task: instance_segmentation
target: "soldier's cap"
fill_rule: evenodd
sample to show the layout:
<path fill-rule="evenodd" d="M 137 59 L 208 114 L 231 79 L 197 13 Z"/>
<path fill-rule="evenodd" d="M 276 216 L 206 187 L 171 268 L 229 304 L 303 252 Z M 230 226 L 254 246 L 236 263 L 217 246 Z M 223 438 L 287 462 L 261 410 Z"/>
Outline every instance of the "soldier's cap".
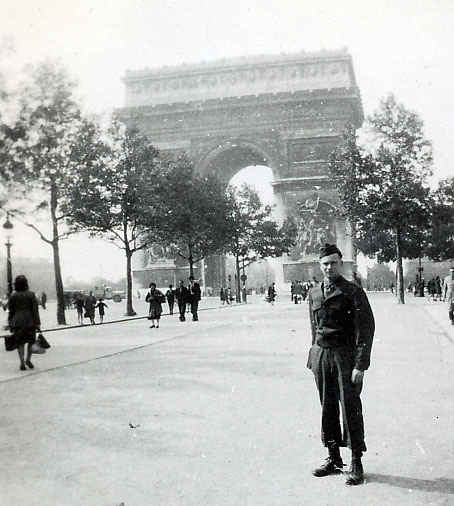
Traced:
<path fill-rule="evenodd" d="M 337 253 L 338 254 L 340 258 L 342 258 L 342 254 L 340 250 L 338 248 L 336 244 L 332 244 L 326 243 L 319 249 L 319 257 L 320 259 L 326 256 Z"/>

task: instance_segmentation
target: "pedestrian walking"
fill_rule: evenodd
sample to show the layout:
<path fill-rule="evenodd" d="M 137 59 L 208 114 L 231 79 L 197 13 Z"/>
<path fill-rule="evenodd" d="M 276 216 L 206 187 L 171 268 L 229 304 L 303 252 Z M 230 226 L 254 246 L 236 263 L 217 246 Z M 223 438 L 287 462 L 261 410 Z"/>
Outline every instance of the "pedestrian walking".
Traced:
<path fill-rule="evenodd" d="M 14 287 L 14 291 L 9 299 L 8 306 L 8 326 L 13 335 L 13 341 L 14 345 L 13 349 L 17 348 L 20 361 L 20 371 L 26 370 L 26 364 L 31 370 L 35 367 L 31 361 L 32 350 L 32 346 L 35 341 L 36 332 L 40 332 L 40 319 L 38 307 L 38 301 L 34 292 L 30 291 L 27 278 L 23 275 L 20 275 L 15 278 Z M 24 358 L 25 347 L 27 343 L 27 353 Z"/>
<path fill-rule="evenodd" d="M 273 281 L 272 285 L 269 286 L 268 291 L 268 302 L 272 303 L 271 304 L 273 306 L 276 298 L 276 291 L 275 284 Z"/>
<path fill-rule="evenodd" d="M 174 285 L 170 284 L 168 289 L 166 293 L 166 297 L 169 307 L 169 314 L 173 316 L 173 312 L 175 300 L 175 291 L 173 290 L 173 286 Z"/>
<path fill-rule="evenodd" d="M 226 297 L 224 287 L 221 287 L 220 292 L 220 299 L 222 303 L 223 306 L 225 303 Z"/>
<path fill-rule="evenodd" d="M 101 297 L 95 307 L 95 309 L 97 308 L 99 312 L 100 322 L 102 325 L 104 317 L 105 313 L 105 308 L 109 307 L 108 306 L 103 300 Z"/>
<path fill-rule="evenodd" d="M 446 291 L 445 292 L 446 301 L 448 302 L 448 314 L 451 324 L 454 325 L 454 268 L 450 268 L 450 275 L 445 278 Z"/>
<path fill-rule="evenodd" d="M 301 303 L 301 302 L 303 299 L 303 286 L 301 281 L 299 280 L 297 280 L 295 284 L 294 291 L 294 300 L 295 304 Z"/>
<path fill-rule="evenodd" d="M 307 366 L 312 370 L 318 390 L 322 409 L 321 429 L 322 443 L 328 450 L 328 458 L 321 466 L 313 470 L 313 476 L 321 477 L 342 472 L 343 463 L 340 451 L 340 446 L 348 446 L 352 452 L 351 467 L 346 481 L 346 485 L 358 485 L 364 481 L 362 462 L 362 456 L 366 449 L 364 438 L 364 425 L 360 395 L 363 383 L 364 372 L 370 366 L 370 356 L 375 326 L 373 314 L 366 295 L 362 288 L 354 283 L 348 281 L 340 275 L 342 254 L 335 244 L 326 244 L 320 250 L 320 265 L 323 276 L 323 283 L 312 288 L 309 294 L 310 319 L 312 334 L 312 341 Z M 343 431 L 341 430 L 339 403 L 342 409 Z"/>
<path fill-rule="evenodd" d="M 442 299 L 442 283 L 440 277 L 437 275 L 435 279 L 435 286 L 436 300 L 441 301 Z"/>
<path fill-rule="evenodd" d="M 84 303 L 85 312 L 84 316 L 90 319 L 91 324 L 94 325 L 95 323 L 95 310 L 96 304 L 97 302 L 95 297 L 94 296 L 92 291 L 90 291 L 88 296 L 85 298 Z"/>
<path fill-rule="evenodd" d="M 175 296 L 177 300 L 179 311 L 180 316 L 179 317 L 180 321 L 185 321 L 185 317 L 186 305 L 189 300 L 189 293 L 188 289 L 184 284 L 183 280 L 179 280 L 179 285 L 175 291 Z"/>
<path fill-rule="evenodd" d="M 84 316 L 84 300 L 83 295 L 79 293 L 75 295 L 74 304 L 77 312 L 77 316 L 79 325 L 83 325 L 84 324 L 83 320 Z"/>
<path fill-rule="evenodd" d="M 193 321 L 198 321 L 198 309 L 199 303 L 201 299 L 201 291 L 200 284 L 191 276 L 189 279 L 189 295 L 191 308 L 192 318 Z"/>
<path fill-rule="evenodd" d="M 41 304 L 44 310 L 45 308 L 46 310 L 47 297 L 46 293 L 43 291 L 41 294 Z"/>
<path fill-rule="evenodd" d="M 149 318 L 153 324 L 149 328 L 159 328 L 159 323 L 162 312 L 162 304 L 165 300 L 165 296 L 156 288 L 156 284 L 152 281 L 149 286 L 150 289 L 146 296 L 145 301 L 149 303 Z"/>

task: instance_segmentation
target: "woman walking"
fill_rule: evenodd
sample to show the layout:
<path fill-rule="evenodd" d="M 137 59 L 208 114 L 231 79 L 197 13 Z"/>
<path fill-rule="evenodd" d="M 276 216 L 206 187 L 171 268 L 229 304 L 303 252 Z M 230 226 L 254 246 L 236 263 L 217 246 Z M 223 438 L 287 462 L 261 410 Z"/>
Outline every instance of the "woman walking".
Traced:
<path fill-rule="evenodd" d="M 9 311 L 8 320 L 9 327 L 14 337 L 18 352 L 20 361 L 20 371 L 26 370 L 26 365 L 32 370 L 34 367 L 31 361 L 32 347 L 33 342 L 34 344 L 36 332 L 40 332 L 40 320 L 38 308 L 38 302 L 34 292 L 30 291 L 27 279 L 23 274 L 16 277 L 14 284 L 14 291 L 9 299 L 8 306 Z M 27 352 L 26 359 L 24 360 L 25 343 L 27 346 Z"/>
<path fill-rule="evenodd" d="M 149 328 L 159 328 L 159 323 L 160 317 L 162 313 L 162 304 L 165 300 L 165 296 L 160 291 L 156 289 L 156 284 L 153 282 L 149 284 L 150 290 L 147 294 L 145 301 L 149 303 L 149 318 L 153 324 Z M 156 319 L 156 325 L 154 324 Z"/>

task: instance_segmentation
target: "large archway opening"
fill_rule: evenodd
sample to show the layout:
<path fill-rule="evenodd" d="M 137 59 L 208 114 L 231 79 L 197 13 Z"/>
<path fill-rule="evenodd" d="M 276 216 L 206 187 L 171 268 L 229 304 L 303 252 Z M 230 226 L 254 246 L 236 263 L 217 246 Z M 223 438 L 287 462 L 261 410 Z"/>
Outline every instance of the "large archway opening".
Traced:
<path fill-rule="evenodd" d="M 264 259 L 241 267 L 241 273 L 237 272 L 236 264 L 234 256 L 228 255 L 222 258 L 223 270 L 221 285 L 230 292 L 233 298 L 238 301 L 243 300 L 249 295 L 264 294 L 271 283 L 281 279 L 282 267 L 280 259 Z M 246 166 L 236 171 L 226 183 L 235 188 L 239 189 L 246 184 L 257 192 L 263 206 L 269 205 L 273 208 L 272 218 L 279 222 L 283 214 L 282 204 L 273 190 L 272 183 L 274 179 L 273 169 L 266 165 L 260 164 Z M 233 171 L 228 171 L 231 175 Z"/>

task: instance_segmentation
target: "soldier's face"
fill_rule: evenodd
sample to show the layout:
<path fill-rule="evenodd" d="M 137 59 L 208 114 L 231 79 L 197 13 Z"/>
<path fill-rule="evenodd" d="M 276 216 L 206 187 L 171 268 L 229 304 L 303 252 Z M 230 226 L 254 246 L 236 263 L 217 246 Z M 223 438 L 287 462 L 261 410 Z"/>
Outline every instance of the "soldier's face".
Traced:
<path fill-rule="evenodd" d="M 341 259 L 337 253 L 333 253 L 333 254 L 325 256 L 320 259 L 320 267 L 323 275 L 325 279 L 334 280 L 340 275 L 340 272 L 342 263 Z"/>

